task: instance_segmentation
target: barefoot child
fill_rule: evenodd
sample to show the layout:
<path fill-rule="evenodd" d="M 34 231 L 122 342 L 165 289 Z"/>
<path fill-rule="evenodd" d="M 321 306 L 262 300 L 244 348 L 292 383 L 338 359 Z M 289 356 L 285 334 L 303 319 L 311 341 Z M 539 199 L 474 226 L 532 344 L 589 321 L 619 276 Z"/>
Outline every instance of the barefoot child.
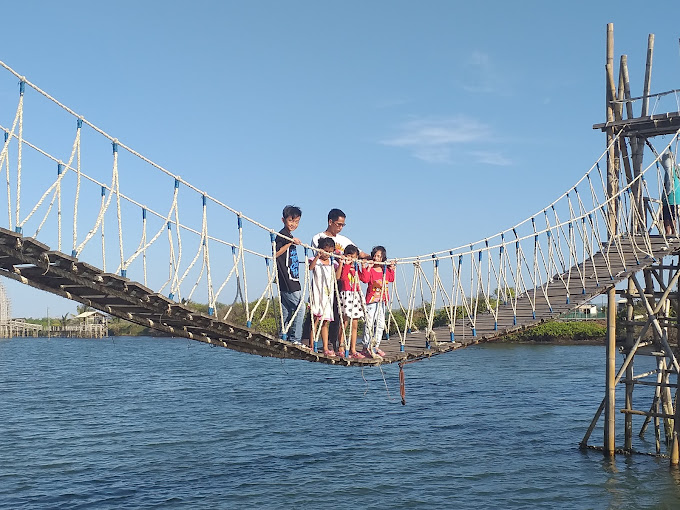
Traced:
<path fill-rule="evenodd" d="M 336 275 L 330 257 L 335 248 L 335 241 L 331 238 L 320 238 L 318 245 L 319 250 L 310 264 L 309 268 L 312 274 L 311 283 L 310 306 L 312 317 L 312 341 L 318 338 L 319 327 L 323 345 L 323 351 L 325 356 L 335 356 L 335 352 L 329 348 L 328 341 L 329 322 L 333 320 L 333 309 Z"/>
<path fill-rule="evenodd" d="M 388 282 L 394 282 L 395 276 L 395 267 L 393 263 L 388 266 L 379 263 L 386 261 L 386 249 L 382 246 L 375 246 L 371 251 L 372 262 L 368 262 L 361 270 L 359 275 L 361 281 L 368 284 L 366 295 L 366 321 L 363 341 L 364 347 L 363 354 L 373 357 L 386 355 L 379 347 L 385 326 L 385 304 L 389 301 L 388 288 Z"/>
<path fill-rule="evenodd" d="M 347 354 L 349 358 L 362 359 L 366 356 L 356 351 L 356 346 L 358 323 L 358 319 L 363 317 L 363 309 L 359 284 L 359 279 L 355 266 L 359 253 L 358 248 L 351 244 L 345 247 L 344 252 L 345 257 L 341 258 L 336 271 L 339 289 L 339 309 L 342 320 L 342 328 L 339 352 L 337 356 L 344 357 L 346 353 L 347 345 L 345 332 L 349 322 L 350 326 L 350 342 Z"/>

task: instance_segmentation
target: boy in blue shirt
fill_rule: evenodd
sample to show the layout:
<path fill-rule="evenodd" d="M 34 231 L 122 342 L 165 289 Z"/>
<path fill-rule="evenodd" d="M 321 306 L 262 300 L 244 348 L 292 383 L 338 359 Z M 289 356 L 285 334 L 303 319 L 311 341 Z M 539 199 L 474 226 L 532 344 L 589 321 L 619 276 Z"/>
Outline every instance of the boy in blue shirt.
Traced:
<path fill-rule="evenodd" d="M 288 205 L 283 208 L 282 219 L 284 228 L 279 231 L 280 236 L 276 238 L 275 251 L 283 319 L 282 330 L 282 336 L 287 330 L 287 339 L 296 344 L 301 344 L 302 329 L 304 313 L 304 306 L 300 305 L 302 293 L 299 277 L 299 261 L 296 246 L 302 243 L 298 238 L 293 237 L 292 232 L 297 229 L 302 213 L 299 207 Z M 289 329 L 284 328 L 290 323 Z"/>

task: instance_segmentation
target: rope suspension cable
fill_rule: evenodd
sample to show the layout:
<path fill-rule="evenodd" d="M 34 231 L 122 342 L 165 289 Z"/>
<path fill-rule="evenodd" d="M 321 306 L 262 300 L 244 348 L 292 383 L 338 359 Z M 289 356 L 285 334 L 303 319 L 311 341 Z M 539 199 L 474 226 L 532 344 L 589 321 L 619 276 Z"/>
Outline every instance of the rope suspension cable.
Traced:
<path fill-rule="evenodd" d="M 11 196 L 10 170 L 9 161 L 9 156 L 6 150 L 3 148 L 3 152 L 0 158 L 0 171 L 2 170 L 3 162 L 5 166 L 6 172 L 7 198 L 8 216 L 8 225 L 10 230 L 12 230 L 12 212 L 11 207 L 12 203 Z M 5 144 L 6 145 L 8 141 L 9 136 L 9 132 L 4 132 Z"/>
<path fill-rule="evenodd" d="M 451 334 L 453 325 L 456 316 L 451 313 L 452 307 L 452 296 L 449 295 L 440 276 L 438 274 L 435 286 L 435 290 L 441 295 L 443 303 L 443 309 L 447 316 L 447 322 L 449 329 L 449 340 L 453 342 Z M 435 336 L 435 341 L 437 345 L 443 342 L 438 341 Z"/>
<path fill-rule="evenodd" d="M 243 285 L 243 305 L 244 303 L 246 317 L 250 317 L 249 309 L 249 305 L 247 291 L 246 272 L 245 259 L 243 255 L 243 231 L 242 216 L 239 212 L 237 216 L 238 230 L 238 235 L 239 241 L 238 245 L 239 249 L 239 257 L 242 265 Z M 252 326 L 252 320 L 247 320 L 246 324 L 248 328 Z"/>
<path fill-rule="evenodd" d="M 456 302 L 461 302 L 463 307 L 463 315 L 464 313 L 463 321 L 468 320 L 471 326 L 471 329 L 474 333 L 474 324 L 472 304 L 466 297 L 462 277 L 463 254 L 458 255 L 458 267 L 454 269 L 454 279 L 457 283 L 456 288 Z"/>
<path fill-rule="evenodd" d="M 547 303 L 549 304 L 548 290 L 549 280 L 549 276 L 551 273 L 551 269 L 549 259 L 547 261 L 539 240 L 539 236 L 537 232 L 534 219 L 532 217 L 532 225 L 534 232 L 534 248 L 533 252 L 534 270 L 533 279 L 534 283 L 533 298 L 535 303 L 536 299 L 537 293 L 537 288 L 540 288 Z M 546 274 L 547 275 L 545 283 L 544 283 L 540 269 L 539 256 Z M 535 311 L 531 317 L 535 318 Z M 515 314 L 514 324 L 516 324 L 516 316 Z"/>
<path fill-rule="evenodd" d="M 177 256 L 176 261 L 173 259 L 173 271 L 171 279 L 169 299 L 174 299 L 176 295 L 178 300 L 181 300 L 181 295 L 179 285 L 179 275 L 181 262 L 183 254 L 183 248 L 180 224 L 179 211 L 179 204 L 174 208 L 175 224 L 176 228 Z M 179 187 L 180 183 L 176 178 L 175 183 L 175 187 Z"/>
<path fill-rule="evenodd" d="M 163 293 L 166 287 L 171 283 L 173 276 L 175 272 L 175 259 L 174 244 L 172 236 L 172 222 L 168 221 L 165 229 L 167 233 L 168 244 L 169 248 L 168 274 L 168 278 L 160 287 L 157 293 Z M 170 296 L 172 296 L 172 292 L 170 292 Z"/>
<path fill-rule="evenodd" d="M 11 129 L 2 128 L 5 133 L 3 149 L 0 153 L 0 163 L 5 162 L 7 172 L 6 176 L 7 182 L 8 210 L 8 224 L 10 229 L 12 229 L 13 220 L 12 215 L 12 210 L 10 178 L 9 155 L 9 145 L 15 134 L 19 122 L 23 115 L 23 101 L 24 97 L 23 90 L 20 85 L 20 94 L 17 108 Z M 17 165 L 20 169 L 20 154 L 18 150 L 18 158 Z"/>
<path fill-rule="evenodd" d="M 78 216 L 78 208 L 80 195 L 81 179 L 81 154 L 80 135 L 82 128 L 83 118 L 77 118 L 77 137 L 78 141 L 76 171 L 76 187 L 73 212 L 73 231 L 72 254 L 74 256 L 76 255 Z"/>
<path fill-rule="evenodd" d="M 23 136 L 23 99 L 26 82 L 22 80 L 20 83 L 20 107 L 18 111 L 18 125 L 17 170 L 16 208 L 15 223 L 19 232 L 22 232 L 19 225 L 20 219 L 21 185 L 22 169 Z"/>
<path fill-rule="evenodd" d="M 114 190 L 112 190 L 116 196 L 116 207 L 118 226 L 119 250 L 119 258 L 121 267 L 125 264 L 123 237 L 123 228 L 122 219 L 119 175 L 118 170 L 118 142 L 116 139 L 113 143 L 114 163 L 116 169 L 115 174 Z"/>
<path fill-rule="evenodd" d="M 101 225 L 103 232 L 103 226 L 104 216 L 109 206 L 114 193 L 117 180 L 117 156 L 116 158 L 117 151 L 115 151 L 114 155 L 112 175 L 112 183 L 110 187 L 110 192 L 108 198 L 105 199 L 106 191 L 106 187 L 102 186 L 101 189 L 101 205 L 95 223 L 79 246 L 75 249 L 75 256 L 78 257 L 85 246 L 95 234 Z M 103 253 L 103 262 L 105 265 L 105 253 Z"/>
<path fill-rule="evenodd" d="M 202 213 L 202 222 L 201 233 L 196 253 L 194 257 L 186 268 L 184 272 L 177 282 L 177 289 L 187 276 L 201 255 L 203 255 L 202 264 L 199 274 L 191 290 L 185 299 L 190 300 L 200 281 L 206 268 L 206 259 L 205 255 L 207 235 L 207 210 L 205 197 L 203 198 Z M 209 305 L 211 304 L 209 298 Z"/>
<path fill-rule="evenodd" d="M 269 300 L 264 298 L 273 295 L 273 291 L 272 286 L 274 280 L 276 271 L 275 270 L 273 275 L 270 270 L 269 259 L 265 258 L 265 262 L 267 274 L 267 282 L 263 292 L 252 309 L 247 317 L 247 322 L 253 323 L 252 322 L 255 314 L 258 308 L 263 301 L 265 301 L 265 309 L 262 315 L 261 321 L 265 317 L 269 307 Z M 245 277 L 244 280 L 245 283 Z"/>
<path fill-rule="evenodd" d="M 400 310 L 404 317 L 404 327 L 403 332 L 400 328 L 396 317 L 392 316 L 398 332 L 401 352 L 405 351 L 405 346 L 406 334 L 409 329 L 409 310 L 405 308 L 401 300 L 398 289 L 399 287 L 396 283 L 396 272 L 395 275 L 395 284 L 393 288 L 393 295 L 396 299 Z M 401 268 L 402 280 L 406 286 L 406 281 L 404 271 L 404 264 L 396 266 Z"/>
<path fill-rule="evenodd" d="M 570 237 L 570 258 L 569 262 L 570 270 L 570 274 L 573 267 L 575 266 L 581 286 L 582 294 L 586 294 L 586 280 L 584 267 L 582 267 L 579 263 L 580 258 L 577 252 L 576 235 L 578 232 L 578 237 L 584 249 L 581 255 L 585 257 L 585 246 L 584 237 L 585 233 L 580 229 L 580 225 L 577 219 L 580 215 L 575 212 L 571 199 L 568 200 L 570 215 L 569 229 Z M 574 193 L 576 196 L 577 204 L 580 200 L 577 189 L 574 189 Z"/>

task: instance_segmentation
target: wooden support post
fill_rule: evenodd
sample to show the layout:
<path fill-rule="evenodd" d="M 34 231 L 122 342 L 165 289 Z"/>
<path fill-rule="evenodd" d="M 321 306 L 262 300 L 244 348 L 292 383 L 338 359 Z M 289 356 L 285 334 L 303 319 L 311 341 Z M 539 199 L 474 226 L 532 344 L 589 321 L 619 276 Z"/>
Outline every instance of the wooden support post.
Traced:
<path fill-rule="evenodd" d="M 633 393 L 634 387 L 633 378 L 634 374 L 633 369 L 633 361 L 631 360 L 626 369 L 625 404 L 625 409 L 630 410 L 633 408 Z M 633 418 L 631 414 L 625 414 L 625 438 L 624 449 L 629 452 L 632 450 L 633 422 Z M 633 300 L 632 296 L 636 290 L 632 280 L 628 278 L 628 294 L 626 316 L 629 323 L 633 321 L 634 313 Z M 633 331 L 633 327 L 627 324 L 626 329 L 626 348 L 629 354 L 632 350 L 634 342 Z"/>
<path fill-rule="evenodd" d="M 674 411 L 675 418 L 673 421 L 673 430 L 670 451 L 670 466 L 678 466 L 680 463 L 680 446 L 679 442 L 680 428 L 680 391 L 676 388 L 674 403 L 675 408 Z M 674 307 L 677 315 L 680 308 L 680 298 L 676 292 L 674 299 Z M 680 346 L 680 321 L 676 323 L 676 344 Z M 676 260 L 676 276 L 680 269 L 680 256 Z M 677 280 L 668 283 L 677 289 L 678 285 Z M 677 378 L 676 381 L 680 386 L 680 373 L 676 373 Z"/>
<path fill-rule="evenodd" d="M 677 466 L 680 462 L 679 446 L 680 424 L 680 392 L 676 390 L 675 401 L 675 411 L 674 428 L 670 452 L 670 466 Z M 680 384 L 680 374 L 678 374 L 678 384 Z"/>
<path fill-rule="evenodd" d="M 608 291 L 606 362 L 606 385 L 605 400 L 604 453 L 612 457 L 615 452 L 615 358 L 616 354 L 615 335 L 616 329 L 615 325 L 616 313 L 616 289 L 613 285 Z M 613 60 L 614 50 L 613 23 L 608 23 L 607 28 L 606 61 L 605 69 L 606 117 L 607 124 L 613 122 L 614 116 L 611 89 L 610 84 L 614 83 L 613 76 Z M 606 131 L 609 150 L 609 156 L 607 160 L 607 199 L 615 195 L 618 185 L 614 162 L 615 152 L 612 142 L 614 138 L 613 128 L 608 127 Z M 611 200 L 608 204 L 608 232 L 610 241 L 616 236 L 616 205 Z"/>
<path fill-rule="evenodd" d="M 607 295 L 608 299 L 607 320 L 607 333 L 606 356 L 607 360 L 606 369 L 606 392 L 604 438 L 604 453 L 612 457 L 615 452 L 615 383 L 616 370 L 615 363 L 616 350 L 615 335 L 616 329 L 615 325 L 616 317 L 616 291 L 613 285 L 608 291 Z"/>

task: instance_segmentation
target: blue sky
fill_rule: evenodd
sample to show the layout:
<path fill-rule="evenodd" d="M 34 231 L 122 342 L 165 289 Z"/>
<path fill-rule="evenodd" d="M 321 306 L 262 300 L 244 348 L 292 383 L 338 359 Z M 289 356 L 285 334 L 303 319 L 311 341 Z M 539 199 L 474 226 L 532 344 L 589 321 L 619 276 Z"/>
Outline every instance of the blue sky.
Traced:
<path fill-rule="evenodd" d="M 124 1 L 115 2 L 13 2 L 3 6 L 3 39 L 0 60 L 127 145 L 260 222 L 278 228 L 283 204 L 295 203 L 304 209 L 298 235 L 306 241 L 325 228 L 328 209 L 336 206 L 347 212 L 347 233 L 363 250 L 384 243 L 390 256 L 408 256 L 458 246 L 491 235 L 540 210 L 580 178 L 604 150 L 604 136 L 591 128 L 604 117 L 604 71 L 606 23 L 614 22 L 615 55 L 628 54 L 633 96 L 641 93 L 648 33 L 656 35 L 652 89 L 657 92 L 680 87 L 680 58 L 676 4 L 662 1 L 645 11 L 638 2 L 552 2 L 356 1 L 328 2 L 310 1 Z M 58 315 L 74 311 L 76 304 L 4 280 L 16 316 Z M 1 116 L 16 107 L 16 98 L 0 97 Z"/>

